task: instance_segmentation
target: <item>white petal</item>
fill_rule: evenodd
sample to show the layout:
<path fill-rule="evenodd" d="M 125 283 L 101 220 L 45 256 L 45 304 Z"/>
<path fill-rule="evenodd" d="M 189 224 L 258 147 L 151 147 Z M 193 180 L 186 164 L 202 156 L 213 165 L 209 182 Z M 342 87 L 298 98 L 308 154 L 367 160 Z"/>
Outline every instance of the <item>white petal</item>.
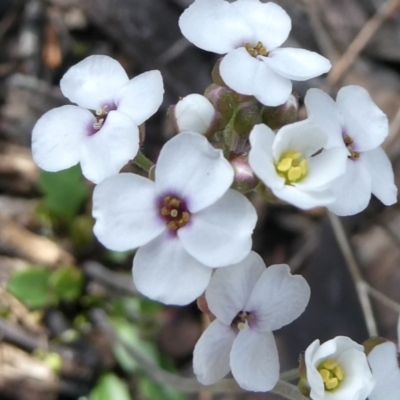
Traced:
<path fill-rule="evenodd" d="M 204 385 L 210 385 L 216 383 L 227 375 L 230 371 L 230 354 L 233 342 L 236 336 L 234 331 L 229 325 L 225 325 L 215 319 L 206 329 L 195 346 L 193 354 L 193 369 L 196 376 L 200 383 Z"/>
<path fill-rule="evenodd" d="M 331 69 L 331 64 L 329 60 L 317 53 L 302 49 L 294 48 L 278 48 L 269 53 L 267 57 L 263 57 L 263 61 L 273 70 L 278 74 L 288 79 L 299 81 L 307 80 L 321 75 L 327 72 Z"/>
<path fill-rule="evenodd" d="M 91 127 L 95 121 L 94 117 L 89 111 L 79 107 L 73 106 L 63 106 L 49 111 L 37 120 L 32 132 L 32 156 L 38 166 L 46 171 L 54 172 L 71 167 L 79 163 L 80 159 L 80 147 L 85 138 L 91 131 Z"/>
<path fill-rule="evenodd" d="M 275 160 L 273 159 L 272 150 L 273 143 L 275 139 L 275 135 L 269 127 L 263 124 L 259 124 L 254 127 L 250 135 L 251 149 L 249 153 L 249 163 L 255 174 L 270 188 L 277 188 L 279 189 L 283 187 L 285 182 L 277 173 L 275 166 Z"/>
<path fill-rule="evenodd" d="M 208 306 L 211 312 L 222 322 L 226 325 L 230 325 L 239 312 L 244 310 L 255 284 L 265 270 L 265 264 L 259 255 L 252 251 L 244 260 L 237 264 L 224 268 L 220 268 L 215 271 L 212 277 L 209 285 L 206 291 L 206 297 Z"/>
<path fill-rule="evenodd" d="M 241 15 L 247 23 L 254 31 L 254 39 L 256 43 L 250 43 L 255 46 L 259 40 L 269 51 L 272 50 L 281 45 L 287 39 L 291 29 L 291 20 L 286 11 L 276 4 L 271 2 L 264 4 L 258 1 L 239 0 L 232 3 L 231 7 L 235 8 Z"/>
<path fill-rule="evenodd" d="M 201 49 L 220 54 L 226 53 L 242 45 L 246 42 L 254 41 L 254 35 L 252 27 L 248 25 L 242 15 L 235 10 L 232 5 L 222 0 L 196 0 L 191 6 L 184 11 L 179 20 L 179 26 L 183 35 L 191 42 Z"/>
<path fill-rule="evenodd" d="M 284 103 L 290 96 L 292 89 L 292 84 L 289 80 L 277 74 L 262 61 L 253 57 L 242 47 L 227 54 L 220 63 L 220 74 L 227 86 L 239 93 L 247 95 L 252 95 L 265 105 L 270 106 L 276 106 Z"/>
<path fill-rule="evenodd" d="M 148 242 L 160 234 L 165 230 L 165 224 L 159 217 L 154 194 L 154 183 L 148 179 L 135 174 L 123 173 L 108 178 L 95 187 L 93 195 L 93 216 L 96 220 L 94 228 L 94 232 L 100 242 L 110 249 L 118 251 L 124 251 L 136 248 Z"/>
<path fill-rule="evenodd" d="M 397 202 L 397 188 L 394 183 L 394 177 L 393 168 L 389 159 L 385 152 L 381 147 L 377 147 L 376 149 L 363 153 L 368 170 L 371 177 L 372 187 L 372 192 L 384 205 L 391 205 Z"/>
<path fill-rule="evenodd" d="M 374 377 L 376 381 L 376 384 L 372 392 L 369 396 L 369 400 L 396 400 L 400 399 L 400 370 L 397 359 L 397 349 L 395 344 L 391 342 L 386 342 L 375 347 L 368 355 L 368 360 Z"/>
<path fill-rule="evenodd" d="M 96 184 L 108 177 L 118 173 L 127 162 L 135 157 L 139 149 L 139 131 L 134 121 L 124 114 L 117 111 L 110 111 L 104 124 L 100 130 L 92 135 L 85 137 L 81 149 L 81 162 L 82 172 L 85 177 Z"/>
<path fill-rule="evenodd" d="M 367 168 L 362 159 L 365 154 L 361 154 L 361 158 L 357 160 L 348 159 L 345 174 L 332 182 L 330 189 L 333 193 L 336 199 L 334 203 L 329 204 L 328 208 L 334 213 L 341 216 L 353 215 L 362 211 L 366 208 L 370 200 L 372 188 L 371 185 L 371 177 Z"/>
<path fill-rule="evenodd" d="M 320 348 L 320 341 L 317 339 L 308 346 L 305 352 L 305 363 L 306 367 L 307 381 L 309 385 L 311 390 L 310 397 L 316 400 L 325 399 L 325 390 L 323 381 L 321 376 L 317 369 L 320 359 L 316 357 L 316 355 Z"/>
<path fill-rule="evenodd" d="M 188 254 L 184 249 L 178 238 L 171 236 L 169 232 L 165 232 L 147 244 L 139 248 L 134 258 L 133 265 L 133 276 L 134 282 L 137 288 L 141 293 L 150 298 L 167 304 L 184 305 L 193 301 L 205 291 L 211 277 L 212 269 L 204 266 Z"/>
<path fill-rule="evenodd" d="M 272 189 L 275 196 L 299 208 L 306 210 L 316 207 L 325 206 L 332 204 L 335 200 L 333 193 L 329 190 L 317 191 L 303 190 L 295 186 L 288 185 L 284 185 L 283 189 Z"/>
<path fill-rule="evenodd" d="M 274 159 L 278 161 L 285 152 L 290 151 L 298 151 L 306 158 L 310 157 L 322 149 L 327 144 L 327 137 L 325 133 L 311 121 L 308 119 L 306 120 L 287 125 L 280 129 L 277 134 L 273 146 L 273 153 Z"/>
<path fill-rule="evenodd" d="M 309 301 L 310 295 L 310 287 L 304 278 L 299 275 L 291 275 L 288 265 L 272 265 L 265 270 L 255 285 L 247 304 L 244 310 L 255 314 L 255 321 L 250 321 L 250 326 L 260 332 L 266 332 L 276 330 L 290 323 L 299 317 L 304 311 Z"/>
<path fill-rule="evenodd" d="M 191 216 L 191 223 L 178 230 L 178 235 L 181 240 L 184 247 L 191 255 L 202 263 L 210 267 L 219 267 L 231 265 L 240 262 L 250 253 L 252 242 L 251 236 L 257 220 L 257 215 L 255 209 L 247 198 L 243 195 L 234 190 L 229 190 L 222 198 L 212 205 Z"/>
<path fill-rule="evenodd" d="M 119 111 L 124 113 L 133 119 L 138 126 L 140 125 L 153 115 L 159 108 L 163 100 L 164 88 L 161 74 L 157 69 L 140 74 L 127 83 L 115 96 L 114 101 Z"/>
<path fill-rule="evenodd" d="M 114 106 L 113 100 L 115 95 L 129 80 L 128 76 L 119 62 L 107 56 L 101 55 L 94 55 L 86 58 L 69 69 L 60 81 L 60 87 L 62 92 L 70 101 L 75 103 L 82 107 L 95 110 L 103 107 L 107 105 L 112 110 Z"/>
<path fill-rule="evenodd" d="M 345 120 L 345 128 L 346 132 L 354 141 L 353 150 L 360 151 L 366 151 L 371 150 L 382 144 L 389 132 L 388 121 L 386 116 L 375 104 L 369 94 L 364 88 L 357 86 L 348 86 L 341 89 L 337 96 L 337 104 Z"/>
<path fill-rule="evenodd" d="M 37 165 L 44 170 L 54 172 L 62 170 L 76 165 L 80 160 L 80 147 L 85 138 L 90 132 L 90 130 L 95 120 L 94 116 L 87 110 L 74 106 L 69 105 L 50 110 L 41 117 L 37 122 L 32 131 L 32 155 Z"/>
<path fill-rule="evenodd" d="M 158 159 L 156 171 L 156 184 L 157 192 L 161 195 L 173 193 L 185 200 L 188 208 L 190 212 L 194 213 L 212 204 L 220 198 L 229 188 L 233 180 L 234 171 L 230 164 L 224 157 L 222 151 L 215 149 L 201 134 L 185 132 L 179 134 L 167 142 L 162 149 Z"/>
<path fill-rule="evenodd" d="M 304 102 L 307 109 L 308 118 L 324 130 L 324 131 L 328 136 L 328 142 L 325 148 L 336 147 L 345 147 L 342 134 L 342 128 L 344 125 L 344 120 L 334 100 L 326 93 L 319 89 L 309 89 L 305 97 Z"/>
<path fill-rule="evenodd" d="M 374 386 L 375 382 L 368 364 L 366 356 L 363 350 L 353 349 L 349 349 L 340 354 L 337 360 L 338 364 L 343 368 L 345 377 L 338 388 L 334 392 L 334 396 L 332 396 L 332 400 L 341 400 L 345 398 L 353 398 L 359 400 L 364 400 L 371 392 Z"/>
<path fill-rule="evenodd" d="M 361 345 L 355 342 L 348 337 L 344 336 L 338 336 L 324 343 L 319 347 L 315 353 L 313 361 L 314 365 L 317 367 L 321 360 L 331 357 L 335 359 L 339 357 L 339 355 L 350 349 L 355 349 L 360 352 L 364 352 L 364 347 Z"/>
<path fill-rule="evenodd" d="M 197 94 L 190 94 L 179 101 L 176 105 L 174 111 L 174 115 L 176 123 L 180 132 L 189 131 L 205 134 L 209 128 L 215 115 L 215 109 L 208 99 L 204 96 Z"/>
<path fill-rule="evenodd" d="M 347 149 L 343 147 L 339 148 L 338 147 L 324 150 L 319 154 L 313 157 L 307 158 L 308 170 L 307 176 L 301 181 L 295 184 L 295 186 L 302 190 L 310 190 L 318 191 L 327 189 L 330 183 L 341 175 L 343 175 L 346 169 L 348 153 Z"/>
<path fill-rule="evenodd" d="M 246 324 L 244 328 L 239 333 L 233 344 L 231 353 L 230 362 L 232 373 L 235 379 L 241 388 L 251 391 L 261 391 L 263 392 L 271 390 L 276 384 L 279 378 L 279 371 L 280 367 L 277 349 L 272 332 L 260 333 L 252 329 Z"/>

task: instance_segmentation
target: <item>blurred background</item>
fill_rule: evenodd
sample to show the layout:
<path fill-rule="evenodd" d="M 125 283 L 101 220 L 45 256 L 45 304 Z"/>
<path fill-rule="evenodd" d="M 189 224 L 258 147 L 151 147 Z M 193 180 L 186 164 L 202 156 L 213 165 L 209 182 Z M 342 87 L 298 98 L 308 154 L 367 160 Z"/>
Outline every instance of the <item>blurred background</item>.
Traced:
<path fill-rule="evenodd" d="M 60 78 L 73 65 L 91 54 L 106 54 L 118 60 L 131 77 L 147 70 L 159 69 L 163 75 L 166 91 L 162 108 L 147 122 L 144 153 L 155 162 L 162 144 L 176 132 L 166 115 L 167 107 L 189 93 L 202 93 L 211 82 L 210 73 L 217 57 L 194 47 L 182 37 L 177 24 L 179 16 L 192 0 L 0 0 L 0 400 L 145 400 L 280 399 L 275 394 L 211 393 L 193 386 L 193 380 L 171 378 L 171 374 L 192 378 L 191 353 L 207 322 L 195 303 L 186 307 L 166 307 L 141 297 L 132 285 L 130 274 L 133 253 L 116 253 L 103 248 L 92 234 L 91 199 L 93 185 L 83 179 L 78 166 L 56 174 L 39 171 L 32 160 L 30 148 L 31 131 L 38 118 L 51 108 L 67 104 L 58 87 Z M 398 187 L 400 177 L 400 0 L 276 0 L 291 16 L 294 28 L 285 46 L 300 47 L 319 52 L 332 61 L 334 67 L 330 75 L 293 85 L 301 101 L 309 87 L 321 87 L 334 96 L 341 85 L 356 84 L 365 87 L 391 122 L 390 134 L 384 145 L 392 161 Z M 260 253 L 267 265 L 287 262 L 294 273 L 301 273 L 312 287 L 312 297 L 306 312 L 293 324 L 275 332 L 283 371 L 297 367 L 299 355 L 315 339 L 326 340 L 338 335 L 347 335 L 361 343 L 369 336 L 352 279 L 324 209 L 318 209 L 305 213 L 289 206 L 270 204 L 253 195 L 252 200 L 258 211 L 259 220 L 254 236 L 254 250 Z M 369 292 L 379 334 L 395 340 L 400 298 L 400 217 L 398 205 L 386 208 L 373 197 L 367 211 L 342 220 Z M 139 172 L 130 164 L 124 170 Z M 307 116 L 301 108 L 301 119 Z"/>

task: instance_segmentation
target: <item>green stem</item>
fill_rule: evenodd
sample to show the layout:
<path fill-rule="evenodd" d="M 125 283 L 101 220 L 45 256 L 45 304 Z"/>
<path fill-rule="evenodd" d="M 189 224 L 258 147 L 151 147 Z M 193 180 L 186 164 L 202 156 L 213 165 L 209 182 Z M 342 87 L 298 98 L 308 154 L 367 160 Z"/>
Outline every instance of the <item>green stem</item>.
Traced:
<path fill-rule="evenodd" d="M 140 152 L 139 152 L 133 161 L 136 165 L 147 172 L 151 171 L 150 170 L 154 165 L 154 163 Z"/>

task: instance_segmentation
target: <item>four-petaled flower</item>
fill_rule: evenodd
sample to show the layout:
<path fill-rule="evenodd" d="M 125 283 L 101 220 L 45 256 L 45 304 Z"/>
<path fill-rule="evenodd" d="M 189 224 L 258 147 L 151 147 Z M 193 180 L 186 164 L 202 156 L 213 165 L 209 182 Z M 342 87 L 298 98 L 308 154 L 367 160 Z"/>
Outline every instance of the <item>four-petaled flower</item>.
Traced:
<path fill-rule="evenodd" d="M 329 71 L 331 64 L 327 59 L 314 52 L 296 48 L 278 48 L 286 40 L 291 29 L 291 20 L 285 11 L 275 3 L 268 3 L 264 4 L 258 0 L 238 0 L 232 3 L 221 0 L 196 0 L 180 17 L 179 24 L 182 34 L 199 48 L 219 54 L 227 54 L 223 59 L 220 65 L 220 74 L 225 83 L 236 92 L 246 95 L 253 95 L 262 103 L 268 106 L 275 106 L 285 103 L 292 91 L 292 85 L 291 80 L 304 81 L 318 76 Z"/>
<path fill-rule="evenodd" d="M 155 181 L 133 174 L 121 174 L 108 178 L 96 187 L 93 196 L 93 215 L 96 219 L 94 231 L 99 240 L 108 248 L 118 251 L 138 248 L 133 263 L 133 277 L 138 290 L 150 298 L 171 304 L 187 304 L 202 294 L 209 282 L 214 267 L 221 267 L 239 262 L 249 254 L 252 244 L 251 235 L 257 219 L 255 209 L 245 196 L 229 188 L 233 180 L 233 169 L 220 150 L 214 149 L 203 136 L 197 133 L 184 132 L 178 135 L 165 144 L 160 153 L 155 172 Z"/>
<path fill-rule="evenodd" d="M 394 183 L 394 174 L 389 158 L 380 146 L 389 133 L 387 116 L 376 106 L 368 93 L 364 88 L 357 86 L 348 86 L 339 90 L 335 104 L 332 98 L 319 89 L 310 89 L 305 98 L 305 103 L 309 118 L 327 133 L 329 139 L 326 148 L 341 146 L 347 150 L 345 174 L 333 182 L 330 187 L 337 200 L 328 206 L 331 211 L 340 216 L 352 215 L 361 212 L 367 207 L 372 193 L 386 205 L 391 205 L 397 202 L 397 188 Z"/>
<path fill-rule="evenodd" d="M 310 388 L 310 399 L 315 400 L 365 400 L 372 390 L 374 386 L 375 382 L 369 367 L 363 346 L 358 344 L 347 337 L 339 336 L 320 345 L 320 340 L 316 340 L 305 350 L 305 364 L 308 384 Z"/>
<path fill-rule="evenodd" d="M 400 350 L 400 317 L 398 323 L 398 347 L 392 342 L 386 342 L 375 346 L 368 355 L 368 359 L 376 384 L 372 392 L 369 396 L 369 400 L 400 400 L 400 368 L 399 364 Z"/>
<path fill-rule="evenodd" d="M 39 119 L 32 132 L 32 149 L 33 157 L 38 166 L 47 171 L 54 172 L 68 168 L 80 163 L 84 177 L 97 184 L 107 177 L 117 173 L 127 162 L 135 157 L 139 148 L 139 126 L 157 111 L 162 101 L 164 91 L 162 78 L 160 72 L 155 70 L 144 73 L 130 80 L 119 62 L 107 56 L 95 55 L 85 59 L 69 69 L 60 82 L 61 91 L 69 100 L 78 106 L 68 105 L 50 110 Z"/>
<path fill-rule="evenodd" d="M 193 367 L 198 380 L 207 386 L 218 381 L 231 371 L 238 384 L 244 389 L 254 391 L 269 391 L 276 385 L 279 377 L 279 361 L 277 349 L 272 332 L 290 323 L 301 315 L 309 301 L 310 289 L 304 277 L 291 275 L 288 265 L 273 265 L 267 268 L 258 254 L 251 252 L 243 261 L 234 266 L 216 270 L 206 291 L 206 298 L 209 309 L 216 317 L 200 338 L 194 350 Z"/>
<path fill-rule="evenodd" d="M 280 129 L 276 135 L 268 126 L 261 124 L 255 126 L 250 135 L 251 149 L 249 155 L 249 163 L 255 173 L 272 191 L 277 197 L 302 209 L 307 209 L 332 203 L 335 199 L 332 193 L 328 188 L 332 181 L 344 173 L 346 160 L 346 149 L 340 148 L 324 149 L 328 139 L 324 132 L 309 120 L 299 122 L 287 125 Z"/>

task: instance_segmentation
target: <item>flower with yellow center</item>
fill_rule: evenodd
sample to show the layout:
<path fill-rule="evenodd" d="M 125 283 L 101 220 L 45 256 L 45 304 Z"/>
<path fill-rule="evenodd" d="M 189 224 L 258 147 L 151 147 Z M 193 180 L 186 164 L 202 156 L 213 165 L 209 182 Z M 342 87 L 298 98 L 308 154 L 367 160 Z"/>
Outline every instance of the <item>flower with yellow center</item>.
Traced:
<path fill-rule="evenodd" d="M 316 126 L 309 120 L 286 125 L 275 134 L 268 126 L 261 124 L 254 127 L 250 135 L 251 149 L 249 155 L 249 163 L 254 172 L 263 183 L 272 190 L 275 196 L 302 209 L 307 209 L 332 203 L 335 199 L 328 187 L 330 183 L 345 172 L 347 150 L 342 148 L 323 149 L 327 141 L 327 137 L 321 129 Z"/>
<path fill-rule="evenodd" d="M 363 346 L 358 344 L 347 337 L 339 336 L 320 345 L 320 340 L 316 340 L 306 349 L 304 358 L 306 370 L 306 376 L 310 394 L 310 400 L 364 400 L 369 396 L 374 386 L 375 382 L 367 361 Z"/>

